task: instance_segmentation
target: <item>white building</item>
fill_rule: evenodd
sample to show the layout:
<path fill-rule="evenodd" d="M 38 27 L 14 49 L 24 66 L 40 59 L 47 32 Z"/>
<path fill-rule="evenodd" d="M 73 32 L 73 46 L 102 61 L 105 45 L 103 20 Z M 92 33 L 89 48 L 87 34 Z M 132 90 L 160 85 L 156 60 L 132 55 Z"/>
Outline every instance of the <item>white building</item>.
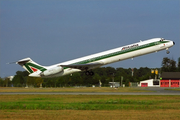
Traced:
<path fill-rule="evenodd" d="M 157 79 L 159 80 L 150 79 L 148 80 L 140 81 L 140 84 L 137 86 L 142 87 L 160 87 L 159 81 L 161 80 Z"/>

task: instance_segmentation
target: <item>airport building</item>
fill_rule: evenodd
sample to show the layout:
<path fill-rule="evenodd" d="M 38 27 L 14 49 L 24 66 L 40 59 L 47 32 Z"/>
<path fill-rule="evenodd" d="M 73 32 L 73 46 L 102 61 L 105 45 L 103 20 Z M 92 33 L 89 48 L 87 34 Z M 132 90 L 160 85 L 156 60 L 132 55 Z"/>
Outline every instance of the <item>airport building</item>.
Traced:
<path fill-rule="evenodd" d="M 159 82 L 161 80 L 157 79 L 158 80 L 153 79 L 149 79 L 149 80 L 140 81 L 140 84 L 137 86 L 142 87 L 160 87 Z"/>
<path fill-rule="evenodd" d="M 180 87 L 180 72 L 163 72 L 162 75 L 160 82 L 160 87 Z"/>
<path fill-rule="evenodd" d="M 153 79 L 146 80 L 142 81 L 139 82 L 141 83 L 137 86 L 142 87 L 180 87 L 180 72 L 163 72 L 161 76 L 161 77 L 160 81 L 158 78 L 157 80 Z"/>

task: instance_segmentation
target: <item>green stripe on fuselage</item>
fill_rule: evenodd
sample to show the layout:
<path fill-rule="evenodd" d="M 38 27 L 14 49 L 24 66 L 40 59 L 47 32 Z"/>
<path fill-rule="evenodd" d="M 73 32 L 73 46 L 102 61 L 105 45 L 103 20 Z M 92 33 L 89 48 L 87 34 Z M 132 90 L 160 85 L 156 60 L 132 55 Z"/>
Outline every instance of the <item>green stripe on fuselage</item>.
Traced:
<path fill-rule="evenodd" d="M 168 42 L 170 41 L 156 41 L 158 42 L 154 42 L 146 44 L 140 46 L 136 46 L 128 49 L 118 51 L 108 54 L 100 56 L 85 60 L 75 63 L 72 64 L 85 64 L 97 61 L 108 58 L 123 54 L 131 52 L 138 50 L 144 49 L 150 47 L 155 46 L 161 44 L 163 44 Z M 67 67 L 64 67 L 65 70 Z"/>

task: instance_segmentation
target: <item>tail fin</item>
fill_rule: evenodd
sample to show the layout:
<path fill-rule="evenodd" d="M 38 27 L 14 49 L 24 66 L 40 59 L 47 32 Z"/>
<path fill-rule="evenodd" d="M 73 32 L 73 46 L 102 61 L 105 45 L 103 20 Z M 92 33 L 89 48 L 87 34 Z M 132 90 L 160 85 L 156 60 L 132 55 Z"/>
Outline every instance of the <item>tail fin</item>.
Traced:
<path fill-rule="evenodd" d="M 20 65 L 26 70 L 30 73 L 33 73 L 39 70 L 41 71 L 45 71 L 47 69 L 45 67 L 40 65 L 35 62 L 30 58 L 27 58 L 20 60 L 15 63 Z"/>

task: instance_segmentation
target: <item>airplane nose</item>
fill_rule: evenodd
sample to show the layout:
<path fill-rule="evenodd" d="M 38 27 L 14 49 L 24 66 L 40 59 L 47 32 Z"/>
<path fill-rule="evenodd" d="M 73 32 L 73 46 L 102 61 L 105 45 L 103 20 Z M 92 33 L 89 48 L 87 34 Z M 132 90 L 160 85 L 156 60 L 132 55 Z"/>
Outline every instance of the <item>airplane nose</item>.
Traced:
<path fill-rule="evenodd" d="M 173 45 L 175 45 L 175 42 L 173 40 Z"/>

